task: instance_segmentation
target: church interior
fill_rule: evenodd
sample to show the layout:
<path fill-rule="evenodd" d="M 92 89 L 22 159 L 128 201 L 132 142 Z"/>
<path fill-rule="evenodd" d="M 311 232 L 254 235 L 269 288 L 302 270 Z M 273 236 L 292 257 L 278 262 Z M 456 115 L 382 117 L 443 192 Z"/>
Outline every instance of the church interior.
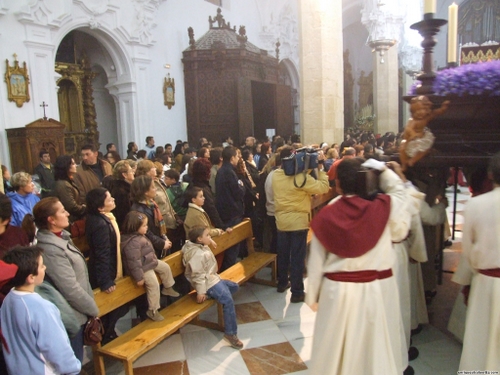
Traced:
<path fill-rule="evenodd" d="M 121 156 L 126 155 L 129 141 L 144 147 L 146 137 L 153 136 L 158 145 L 184 140 L 194 145 L 203 136 L 218 147 L 229 136 L 241 145 L 249 135 L 261 140 L 274 135 L 300 135 L 303 144 L 340 143 L 352 128 L 381 134 L 402 132 L 411 114 L 405 98 L 420 78 L 424 85 L 430 73 L 433 77 L 427 92 L 416 90 L 417 94 L 433 94 L 434 73 L 463 66 L 500 60 L 500 2 L 496 0 L 247 0 L 0 0 L 0 55 L 4 60 L 4 88 L 0 89 L 0 161 L 12 171 L 29 170 L 38 164 L 38 151 L 45 147 L 53 158 L 66 153 L 78 160 L 81 145 L 94 143 L 105 153 L 107 143 L 115 143 Z M 275 289 L 247 282 L 235 296 L 240 337 L 246 347 L 239 352 L 221 344 L 222 333 L 193 325 L 186 326 L 133 363 L 135 374 L 308 374 L 315 314 L 306 304 L 292 305 L 283 293 L 277 296 Z M 412 341 L 421 353 L 411 364 L 417 374 L 441 375 L 457 373 L 461 350 L 460 332 L 449 332 L 447 323 L 460 288 L 449 280 L 460 255 L 462 212 L 469 195 L 448 188 L 448 216 L 457 231 L 451 248 L 445 250 L 443 284 L 438 286 L 437 297 L 429 307 L 430 322 Z M 443 119 L 437 156 L 429 162 L 454 167 L 481 165 L 500 148 L 500 86 L 495 95 L 485 100 L 489 111 L 483 118 L 459 100 L 448 118 Z M 424 12 L 445 22 L 431 33 L 411 26 L 424 20 Z M 106 360 L 106 374 L 125 374 L 122 364 L 117 361 Z M 132 311 L 118 322 L 117 331 L 129 330 L 136 318 Z M 95 372 L 89 347 L 84 368 L 89 375 Z M 205 319 L 216 319 L 215 308 L 204 312 Z M 423 38 L 432 45 L 423 49 Z"/>
<path fill-rule="evenodd" d="M 163 0 L 114 2 L 72 1 L 0 1 L 1 52 L 6 61 L 6 74 L 17 65 L 21 70 L 8 82 L 23 82 L 21 95 L 12 95 L 16 85 L 9 85 L 0 91 L 2 143 L 0 158 L 5 166 L 18 156 L 10 147 L 6 130 L 22 128 L 45 117 L 64 125 L 64 140 L 45 146 L 77 156 L 75 150 L 85 142 L 99 143 L 102 152 L 106 143 L 116 143 L 119 154 L 125 154 L 127 142 L 134 141 L 141 146 L 147 136 L 154 136 L 160 144 L 171 143 L 179 139 L 193 143 L 203 136 L 218 146 L 227 135 L 240 142 L 250 134 L 261 140 L 269 135 L 300 135 L 304 144 L 342 142 L 346 130 L 356 126 L 373 130 L 376 135 L 401 131 L 410 114 L 403 99 L 422 68 L 422 36 L 410 26 L 422 19 L 423 3 L 394 0 L 362 0 L 330 3 L 324 0 L 239 2 L 232 0 L 207 1 L 193 0 L 180 2 Z M 447 25 L 436 34 L 437 44 L 433 52 L 432 68 L 436 71 L 448 67 L 451 52 L 453 62 L 462 61 L 462 51 L 483 54 L 484 59 L 498 59 L 498 21 L 494 16 L 498 9 L 495 1 L 458 1 L 458 17 L 455 49 L 450 52 Z M 447 19 L 451 0 L 438 0 L 435 18 Z"/>

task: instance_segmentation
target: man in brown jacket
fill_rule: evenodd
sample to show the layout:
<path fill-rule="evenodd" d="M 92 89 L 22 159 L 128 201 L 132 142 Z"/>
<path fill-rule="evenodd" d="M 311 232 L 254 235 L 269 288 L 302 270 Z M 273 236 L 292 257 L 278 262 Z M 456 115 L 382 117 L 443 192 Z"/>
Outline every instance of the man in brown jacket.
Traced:
<path fill-rule="evenodd" d="M 112 167 L 107 161 L 98 159 L 98 152 L 94 145 L 88 144 L 81 147 L 81 163 L 77 168 L 77 172 L 74 178 L 75 183 L 80 187 L 81 196 L 85 199 L 86 194 L 91 190 L 101 186 L 102 179 L 112 175 Z"/>

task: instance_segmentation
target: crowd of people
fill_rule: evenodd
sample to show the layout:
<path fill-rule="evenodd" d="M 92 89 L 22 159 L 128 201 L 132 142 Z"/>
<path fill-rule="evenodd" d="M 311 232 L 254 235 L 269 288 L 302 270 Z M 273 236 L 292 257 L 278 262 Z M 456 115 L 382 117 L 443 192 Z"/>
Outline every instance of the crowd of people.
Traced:
<path fill-rule="evenodd" d="M 196 291 L 199 304 L 209 297 L 216 299 L 224 306 L 225 340 L 234 348 L 241 349 L 232 297 L 238 285 L 221 279 L 218 273 L 228 269 L 247 254 L 244 243 L 237 244 L 215 258 L 207 245 L 216 245 L 211 238 L 228 233 L 246 217 L 251 219 L 257 248 L 277 254 L 277 293 L 291 292 L 290 303 L 305 302 L 318 312 L 312 355 L 313 373 L 358 374 L 413 374 L 409 361 L 418 356 L 418 350 L 411 346 L 411 338 L 427 320 L 426 306 L 435 294 L 436 274 L 433 265 L 437 233 L 431 230 L 445 221 L 446 199 L 438 195 L 435 202 L 425 202 L 424 188 L 410 182 L 397 163 L 389 161 L 401 141 L 400 135 L 389 133 L 382 136 L 353 129 L 342 143 L 307 145 L 317 153 L 318 169 L 314 174 L 305 173 L 301 187 L 280 166 L 303 147 L 297 135 L 285 140 L 280 135 L 260 142 L 250 135 L 238 148 L 228 136 L 219 148 L 203 137 L 195 147 L 183 141 L 156 147 L 154 137 L 148 136 L 141 151 L 134 141 L 127 145 L 126 158 L 122 159 L 113 143 L 106 145 L 107 152 L 102 156 L 94 144 L 81 147 L 79 166 L 69 155 L 58 155 L 53 165 L 47 150 L 40 150 L 40 161 L 33 176 L 19 170 L 11 176 L 7 168 L 2 166 L 5 194 L 0 196 L 0 259 L 2 294 L 1 326 L 3 334 L 3 353 L 9 373 L 14 374 L 21 364 L 20 352 L 29 351 L 32 355 L 22 364 L 28 373 L 79 373 L 84 349 L 83 331 L 88 318 L 99 314 L 93 295 L 93 287 L 111 295 L 115 290 L 117 280 L 128 274 L 139 287 L 145 286 L 146 296 L 134 302 L 140 318 L 161 321 L 161 295 L 174 299 L 186 292 L 175 281 L 167 264 L 160 260 L 170 253 L 182 250 L 187 280 Z M 496 260 L 487 264 L 474 258 L 483 255 L 468 251 L 459 282 L 471 285 L 470 270 L 480 263 L 480 269 L 495 268 L 494 272 L 480 272 L 486 278 L 498 278 L 498 243 L 494 241 Z M 361 196 L 358 177 L 361 170 L 379 170 L 381 193 L 371 199 Z M 124 306 L 102 317 L 104 328 L 103 345 L 117 337 L 115 325 L 130 307 Z M 331 186 L 335 186 L 338 196 L 311 221 L 311 195 L 328 193 Z M 464 366 L 493 369 L 500 357 L 498 347 L 484 345 L 498 357 L 476 362 L 468 356 Z M 307 269 L 309 279 L 307 293 L 303 282 L 309 227 L 313 230 Z M 28 323 L 25 310 L 17 316 L 13 312 L 21 306 L 45 311 Z M 89 250 L 85 255 L 73 243 L 72 238 L 86 236 Z M 55 320 L 54 330 L 40 341 L 38 337 L 46 333 L 38 321 Z M 481 280 L 481 284 L 493 289 L 497 280 Z M 423 266 L 425 287 L 419 265 L 427 262 L 430 266 L 428 273 Z M 478 335 L 466 334 L 469 348 Z M 474 247 L 475 239 L 464 236 L 467 246 Z M 485 303 L 480 297 L 471 298 L 474 304 Z M 493 183 L 500 183 L 498 170 Z M 471 296 L 477 295 L 477 289 L 472 288 Z"/>

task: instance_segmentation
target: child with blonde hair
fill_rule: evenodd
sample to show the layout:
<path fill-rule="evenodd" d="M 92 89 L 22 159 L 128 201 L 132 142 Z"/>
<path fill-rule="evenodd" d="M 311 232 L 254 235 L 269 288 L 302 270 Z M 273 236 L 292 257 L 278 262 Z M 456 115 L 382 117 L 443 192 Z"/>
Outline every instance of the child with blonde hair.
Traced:
<path fill-rule="evenodd" d="M 121 249 L 125 267 L 128 272 L 136 282 L 139 287 L 145 285 L 146 289 L 149 308 L 146 314 L 149 318 L 155 321 L 160 321 L 164 320 L 163 316 L 159 313 L 160 303 L 159 283 L 156 274 L 158 274 L 164 287 L 160 294 L 177 298 L 180 294 L 173 289 L 174 281 L 171 270 L 168 264 L 157 259 L 153 245 L 145 235 L 148 229 L 148 219 L 145 214 L 135 211 L 131 211 L 126 215 L 123 225 L 123 234 L 121 240 Z"/>

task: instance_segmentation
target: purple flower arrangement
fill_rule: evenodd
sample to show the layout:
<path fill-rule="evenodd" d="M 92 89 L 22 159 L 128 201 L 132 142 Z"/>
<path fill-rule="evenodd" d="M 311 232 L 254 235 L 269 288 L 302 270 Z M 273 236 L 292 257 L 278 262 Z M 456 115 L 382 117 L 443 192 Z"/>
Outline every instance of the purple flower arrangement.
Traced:
<path fill-rule="evenodd" d="M 459 96 L 476 95 L 500 96 L 500 60 L 497 60 L 488 62 L 468 64 L 455 68 L 451 68 L 436 72 L 436 78 L 433 85 L 434 95 L 442 96 L 455 95 Z M 416 86 L 420 85 L 420 81 L 416 81 L 409 90 L 409 95 L 416 95 Z"/>

